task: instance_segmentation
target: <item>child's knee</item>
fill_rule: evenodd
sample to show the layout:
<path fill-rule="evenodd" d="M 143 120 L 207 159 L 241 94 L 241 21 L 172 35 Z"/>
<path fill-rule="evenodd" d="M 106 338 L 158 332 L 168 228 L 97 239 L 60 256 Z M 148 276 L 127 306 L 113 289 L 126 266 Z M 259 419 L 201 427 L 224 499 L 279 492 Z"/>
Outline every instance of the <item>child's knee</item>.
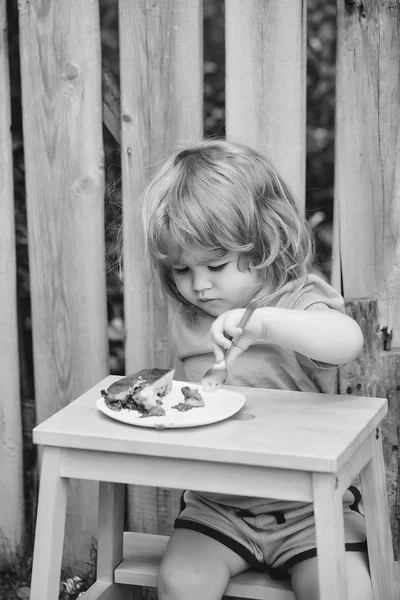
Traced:
<path fill-rule="evenodd" d="M 183 600 L 203 597 L 201 592 L 206 582 L 206 573 L 198 566 L 193 566 L 186 564 L 180 564 L 168 560 L 161 563 L 157 579 L 157 588 L 159 600 Z"/>
<path fill-rule="evenodd" d="M 230 578 L 229 569 L 224 565 L 214 565 L 212 569 L 210 565 L 189 561 L 184 561 L 169 560 L 168 557 L 164 557 L 159 569 L 157 581 L 158 600 L 212 600 L 221 598 Z"/>
<path fill-rule="evenodd" d="M 345 552 L 347 580 L 348 600 L 373 600 L 372 589 L 366 554 L 361 552 Z M 320 600 L 318 576 L 318 565 L 317 556 L 301 562 L 290 569 L 291 579 L 291 583 L 297 600 Z"/>

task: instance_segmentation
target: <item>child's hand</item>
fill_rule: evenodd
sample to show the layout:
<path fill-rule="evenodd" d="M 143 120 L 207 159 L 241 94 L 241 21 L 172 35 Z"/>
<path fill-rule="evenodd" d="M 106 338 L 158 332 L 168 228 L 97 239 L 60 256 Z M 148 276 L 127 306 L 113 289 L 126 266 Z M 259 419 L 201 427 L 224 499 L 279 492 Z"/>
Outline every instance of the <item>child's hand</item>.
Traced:
<path fill-rule="evenodd" d="M 212 346 L 217 364 L 222 361 L 226 352 L 232 345 L 232 340 L 237 334 L 242 333 L 229 355 L 229 363 L 244 351 L 251 345 L 264 336 L 264 325 L 260 316 L 260 311 L 256 310 L 250 318 L 243 331 L 238 326 L 240 321 L 243 316 L 245 309 L 233 309 L 222 314 L 216 319 L 211 327 Z"/>

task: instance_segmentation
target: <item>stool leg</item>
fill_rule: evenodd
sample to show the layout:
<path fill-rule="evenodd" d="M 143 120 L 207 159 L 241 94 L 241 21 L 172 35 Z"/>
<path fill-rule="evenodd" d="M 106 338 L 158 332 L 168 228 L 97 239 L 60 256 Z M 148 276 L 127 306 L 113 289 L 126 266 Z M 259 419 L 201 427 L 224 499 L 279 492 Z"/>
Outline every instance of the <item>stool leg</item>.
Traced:
<path fill-rule="evenodd" d="M 35 538 L 32 572 L 30 600 L 53 600 L 59 597 L 61 567 L 66 516 L 68 485 L 68 479 L 60 477 L 60 467 L 61 449 L 47 446 L 43 450 Z"/>
<path fill-rule="evenodd" d="M 396 600 L 395 584 L 394 561 L 389 515 L 384 463 L 381 436 L 378 429 L 370 437 L 370 442 L 372 446 L 372 458 L 360 474 L 364 509 L 371 577 L 374 595 L 374 600 Z"/>
<path fill-rule="evenodd" d="M 343 499 L 337 484 L 337 479 L 333 474 L 313 473 L 313 491 L 317 549 L 320 596 L 321 600 L 347 600 L 347 590 L 345 556 L 345 546 L 343 512 Z"/>
<path fill-rule="evenodd" d="M 98 536 L 97 573 L 97 580 L 109 584 L 108 592 L 113 600 L 121 600 L 130 598 L 130 590 L 125 586 L 118 585 L 114 583 L 114 570 L 123 559 L 124 505 L 125 507 L 125 485 L 105 482 L 100 482 L 99 491 L 99 513 Z"/>

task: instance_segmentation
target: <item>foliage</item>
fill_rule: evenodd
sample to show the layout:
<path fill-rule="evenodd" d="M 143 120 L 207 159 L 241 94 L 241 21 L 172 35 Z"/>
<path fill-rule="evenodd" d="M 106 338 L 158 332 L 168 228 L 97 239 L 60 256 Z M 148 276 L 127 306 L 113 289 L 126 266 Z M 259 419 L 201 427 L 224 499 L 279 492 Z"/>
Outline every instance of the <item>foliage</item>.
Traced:
<path fill-rule="evenodd" d="M 30 596 L 30 588 L 32 565 L 32 558 L 30 553 L 25 552 L 19 553 L 19 552 L 14 555 L 10 555 L 6 564 L 1 567 L 0 572 L 0 600 L 29 600 Z M 74 600 L 84 595 L 84 593 L 94 582 L 96 578 L 95 567 L 97 554 L 95 544 L 91 549 L 90 563 L 84 564 L 81 575 L 79 575 L 68 572 L 63 572 L 61 576 L 59 600 Z"/>
<path fill-rule="evenodd" d="M 310 220 L 315 226 L 317 258 L 323 273 L 329 278 L 331 265 L 334 170 L 334 127 L 335 105 L 335 66 L 336 44 L 336 0 L 308 0 L 307 45 L 307 146 L 306 169 L 306 206 Z"/>
<path fill-rule="evenodd" d="M 0 596 L 1 600 L 15 600 L 15 598 L 29 598 L 28 594 L 24 595 L 29 588 L 31 575 L 31 557 L 18 554 L 17 555 L 9 557 L 8 564 L 2 566 L 0 570 Z"/>

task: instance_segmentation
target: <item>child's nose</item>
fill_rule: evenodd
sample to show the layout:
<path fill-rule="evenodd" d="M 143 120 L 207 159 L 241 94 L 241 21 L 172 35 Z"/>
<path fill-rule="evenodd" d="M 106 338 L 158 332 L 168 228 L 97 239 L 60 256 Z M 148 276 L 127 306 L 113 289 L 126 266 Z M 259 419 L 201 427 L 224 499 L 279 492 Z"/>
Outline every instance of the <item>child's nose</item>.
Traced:
<path fill-rule="evenodd" d="M 193 275 L 192 284 L 193 290 L 196 292 L 200 292 L 206 289 L 210 289 L 212 286 L 212 284 L 209 278 L 206 273 L 199 273 Z"/>

